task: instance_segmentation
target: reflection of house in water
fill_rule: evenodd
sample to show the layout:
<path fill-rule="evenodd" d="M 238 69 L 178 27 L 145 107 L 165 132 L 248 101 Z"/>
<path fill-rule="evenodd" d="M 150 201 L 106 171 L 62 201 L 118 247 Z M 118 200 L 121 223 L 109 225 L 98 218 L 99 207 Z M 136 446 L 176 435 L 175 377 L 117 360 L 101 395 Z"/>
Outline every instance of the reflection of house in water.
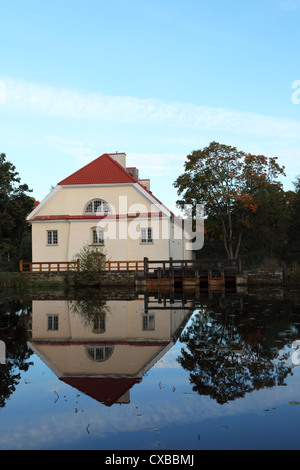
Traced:
<path fill-rule="evenodd" d="M 93 308 L 90 302 L 46 301 L 32 301 L 32 337 L 29 344 L 31 348 L 61 380 L 97 400 L 109 406 L 115 403 L 129 403 L 129 391 L 133 385 L 140 382 L 144 374 L 172 347 L 189 316 L 189 307 L 183 309 L 174 304 L 162 307 L 156 302 L 145 308 L 143 298 L 129 301 L 125 300 L 108 301 L 97 310 L 97 304 Z"/>

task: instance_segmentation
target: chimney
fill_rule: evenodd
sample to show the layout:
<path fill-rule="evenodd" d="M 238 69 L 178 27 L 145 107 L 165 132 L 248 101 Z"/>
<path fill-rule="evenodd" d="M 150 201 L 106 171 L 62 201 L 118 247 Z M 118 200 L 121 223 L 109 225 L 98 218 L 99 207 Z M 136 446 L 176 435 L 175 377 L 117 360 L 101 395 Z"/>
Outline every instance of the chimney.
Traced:
<path fill-rule="evenodd" d="M 149 192 L 150 190 L 150 179 L 140 179 L 139 181 L 141 185 L 145 187 Z"/>
<path fill-rule="evenodd" d="M 139 179 L 139 172 L 138 168 L 134 167 L 126 167 L 126 154 L 124 153 L 115 153 L 107 154 L 116 161 L 131 175 L 143 186 L 147 189 L 146 190 L 150 191 L 150 179 Z"/>
<path fill-rule="evenodd" d="M 114 153 L 110 154 L 107 154 L 116 161 L 125 169 L 126 167 L 126 154 L 124 153 Z"/>
<path fill-rule="evenodd" d="M 127 166 L 126 171 L 136 179 L 138 180 L 139 178 L 139 170 L 135 167 L 128 167 Z"/>

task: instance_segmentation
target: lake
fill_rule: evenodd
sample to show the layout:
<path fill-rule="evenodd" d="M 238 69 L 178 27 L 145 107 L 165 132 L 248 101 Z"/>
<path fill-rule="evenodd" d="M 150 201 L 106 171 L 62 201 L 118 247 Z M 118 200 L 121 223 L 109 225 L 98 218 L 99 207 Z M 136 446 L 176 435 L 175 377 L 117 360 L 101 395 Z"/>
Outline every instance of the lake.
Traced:
<path fill-rule="evenodd" d="M 99 293 L 66 298 L 14 298 L 10 294 L 2 299 L 0 305 L 1 375 L 0 406 L 0 450 L 32 450 L 135 450 L 162 451 L 252 449 L 299 449 L 300 395 L 300 352 L 297 348 L 300 343 L 300 294 L 277 289 L 257 292 L 221 292 L 160 294 L 130 293 L 116 297 Z"/>

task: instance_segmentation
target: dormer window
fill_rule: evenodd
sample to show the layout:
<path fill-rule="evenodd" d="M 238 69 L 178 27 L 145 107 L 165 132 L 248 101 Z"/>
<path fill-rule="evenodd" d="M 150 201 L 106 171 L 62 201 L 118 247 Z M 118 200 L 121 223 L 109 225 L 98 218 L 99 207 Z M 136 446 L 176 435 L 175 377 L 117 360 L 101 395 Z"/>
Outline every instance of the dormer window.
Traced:
<path fill-rule="evenodd" d="M 110 206 L 103 200 L 99 199 L 95 199 L 95 200 L 89 202 L 86 206 L 84 212 L 86 214 L 90 214 L 103 215 L 110 214 L 111 212 Z"/>

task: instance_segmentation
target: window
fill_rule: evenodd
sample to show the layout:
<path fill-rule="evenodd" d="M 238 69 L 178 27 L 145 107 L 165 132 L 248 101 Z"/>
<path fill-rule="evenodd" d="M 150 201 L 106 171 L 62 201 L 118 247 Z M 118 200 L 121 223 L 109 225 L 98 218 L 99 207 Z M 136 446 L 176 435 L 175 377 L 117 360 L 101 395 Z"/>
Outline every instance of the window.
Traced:
<path fill-rule="evenodd" d="M 152 314 L 144 314 L 142 317 L 142 330 L 145 331 L 154 331 L 155 329 L 155 316 Z"/>
<path fill-rule="evenodd" d="M 141 231 L 141 243 L 144 244 L 149 244 L 153 243 L 152 232 L 152 228 L 142 228 Z"/>
<path fill-rule="evenodd" d="M 110 214 L 111 212 L 110 206 L 104 201 L 100 199 L 95 199 L 87 204 L 87 205 L 84 212 L 86 214 L 92 214 L 103 215 Z"/>
<path fill-rule="evenodd" d="M 91 359 L 96 361 L 101 362 L 106 360 L 112 355 L 114 348 L 113 346 L 86 346 L 86 351 L 88 355 Z"/>
<path fill-rule="evenodd" d="M 95 244 L 100 245 L 104 245 L 104 229 L 102 228 L 95 228 L 97 229 L 93 229 L 92 234 L 92 243 Z"/>
<path fill-rule="evenodd" d="M 47 244 L 50 245 L 57 245 L 58 243 L 58 231 L 56 230 L 48 230 L 47 233 Z"/>
<path fill-rule="evenodd" d="M 59 330 L 58 329 L 58 315 L 47 315 L 48 319 L 48 330 L 55 331 Z"/>
<path fill-rule="evenodd" d="M 96 333 L 104 333 L 106 329 L 105 324 L 106 317 L 105 314 L 102 314 L 95 316 L 93 320 L 93 332 Z"/>

